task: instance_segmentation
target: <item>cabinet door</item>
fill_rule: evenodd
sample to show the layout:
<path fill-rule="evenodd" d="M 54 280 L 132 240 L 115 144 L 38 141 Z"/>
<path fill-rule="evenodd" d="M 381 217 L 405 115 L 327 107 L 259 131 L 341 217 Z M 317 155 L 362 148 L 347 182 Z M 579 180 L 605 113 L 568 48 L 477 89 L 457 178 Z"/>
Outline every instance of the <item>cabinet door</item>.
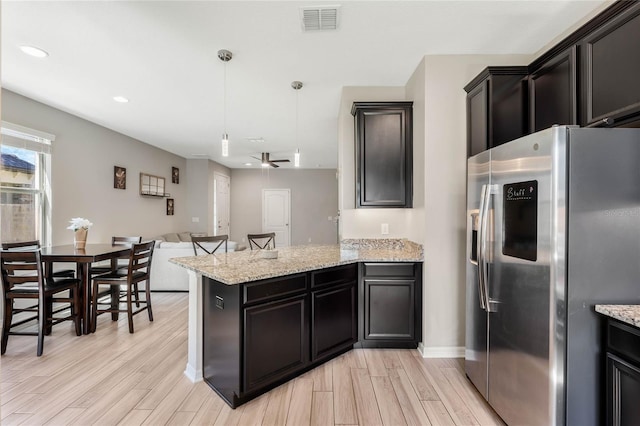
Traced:
<path fill-rule="evenodd" d="M 584 55 L 583 86 L 584 118 L 583 126 L 596 123 L 607 118 L 624 121 L 640 113 L 640 54 L 640 2 L 586 37 L 581 44 L 581 55 Z"/>
<path fill-rule="evenodd" d="M 364 332 L 363 339 L 368 340 L 415 340 L 415 287 L 416 281 L 412 279 L 365 279 L 363 280 L 364 300 Z"/>
<path fill-rule="evenodd" d="M 562 125 L 577 125 L 576 47 L 574 46 L 554 57 L 542 65 L 538 70 L 531 74 L 529 79 L 530 107 L 530 127 L 533 132 L 548 128 L 555 124 Z"/>
<path fill-rule="evenodd" d="M 607 352 L 607 425 L 621 426 L 625 425 L 634 426 L 640 424 L 640 368 L 619 358 Z"/>
<path fill-rule="evenodd" d="M 489 81 L 487 80 L 479 85 L 467 94 L 467 129 L 468 151 L 468 158 L 486 150 L 488 146 L 488 100 L 487 96 Z"/>
<path fill-rule="evenodd" d="M 407 102 L 389 103 L 377 103 L 359 102 L 354 104 L 353 113 L 355 117 L 356 137 L 356 207 L 412 207 L 412 104 Z"/>
<path fill-rule="evenodd" d="M 304 295 L 283 300 L 259 305 L 244 309 L 244 343 L 243 347 L 244 363 L 244 392 L 248 392 L 270 384 L 296 371 L 305 367 L 308 362 L 308 338 L 307 297 Z"/>
<path fill-rule="evenodd" d="M 312 347 L 312 361 L 334 354 L 346 348 L 353 346 L 357 339 L 356 306 L 356 287 L 354 281 L 348 285 L 321 291 L 312 292 L 312 318 L 311 325 Z"/>

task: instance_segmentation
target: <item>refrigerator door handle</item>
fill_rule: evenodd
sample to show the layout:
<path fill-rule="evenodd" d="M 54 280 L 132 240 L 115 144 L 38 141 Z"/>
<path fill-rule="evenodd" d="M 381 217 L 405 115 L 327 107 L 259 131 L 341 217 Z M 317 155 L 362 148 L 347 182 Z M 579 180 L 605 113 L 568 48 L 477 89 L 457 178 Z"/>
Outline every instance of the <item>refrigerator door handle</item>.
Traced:
<path fill-rule="evenodd" d="M 481 280 L 483 288 L 484 304 L 484 309 L 488 312 L 496 312 L 491 307 L 488 284 L 489 280 L 488 273 L 487 250 L 487 236 L 488 220 L 491 201 L 491 196 L 497 193 L 497 185 L 485 185 L 482 197 L 485 203 L 481 203 L 481 221 L 480 225 L 481 231 L 481 238 L 478 239 L 481 241 L 481 260 L 479 271 L 482 278 Z"/>
<path fill-rule="evenodd" d="M 482 185 L 480 197 L 479 220 L 479 225 L 476 250 L 477 250 L 478 277 L 477 281 L 478 285 L 478 292 L 481 308 L 486 311 L 487 307 L 486 302 L 487 298 L 485 292 L 484 274 L 483 271 L 484 265 L 484 249 L 483 245 L 484 237 L 483 227 L 485 204 L 487 204 L 486 197 L 487 189 L 487 185 Z"/>

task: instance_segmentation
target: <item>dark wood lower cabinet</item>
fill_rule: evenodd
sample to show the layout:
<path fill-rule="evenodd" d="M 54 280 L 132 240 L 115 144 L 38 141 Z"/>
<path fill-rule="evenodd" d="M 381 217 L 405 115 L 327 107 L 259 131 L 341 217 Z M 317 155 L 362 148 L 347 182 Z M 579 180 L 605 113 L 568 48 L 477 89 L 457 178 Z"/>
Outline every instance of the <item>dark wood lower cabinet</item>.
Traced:
<path fill-rule="evenodd" d="M 312 346 L 312 360 L 314 361 L 328 357 L 353 346 L 357 339 L 356 296 L 356 281 L 352 281 L 345 286 L 312 292 L 312 320 L 311 324 Z"/>
<path fill-rule="evenodd" d="M 640 425 L 640 329 L 608 318 L 606 337 L 607 346 L 606 361 L 606 405 L 607 425 L 613 426 Z"/>
<path fill-rule="evenodd" d="M 608 404 L 607 409 L 608 425 L 623 425 L 636 426 L 640 424 L 640 367 L 625 361 L 611 354 L 607 354 L 607 398 Z"/>
<path fill-rule="evenodd" d="M 367 333 L 362 344 L 358 340 L 358 312 L 362 313 L 362 297 L 359 293 L 359 263 L 347 265 L 230 286 L 208 278 L 203 278 L 203 379 L 233 408 L 244 403 L 314 367 L 357 346 L 415 348 L 421 337 L 421 263 L 369 263 L 361 269 L 374 277 L 365 281 L 368 288 Z"/>
<path fill-rule="evenodd" d="M 358 347 L 377 347 L 416 348 L 422 337 L 422 287 L 421 283 L 422 269 L 422 263 L 361 263 L 359 340 Z"/>
<path fill-rule="evenodd" d="M 307 294 L 274 302 L 262 304 L 244 309 L 243 353 L 244 357 L 244 391 L 249 392 L 274 382 L 306 366 L 308 362 L 308 325 L 307 302 L 308 298 Z"/>

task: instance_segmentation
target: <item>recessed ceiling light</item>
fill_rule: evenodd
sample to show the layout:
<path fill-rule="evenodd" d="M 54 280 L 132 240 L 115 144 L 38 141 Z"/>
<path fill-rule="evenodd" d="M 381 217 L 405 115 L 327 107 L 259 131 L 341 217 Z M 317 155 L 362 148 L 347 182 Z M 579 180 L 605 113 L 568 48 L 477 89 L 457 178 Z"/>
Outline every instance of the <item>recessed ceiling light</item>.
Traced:
<path fill-rule="evenodd" d="M 250 138 L 246 138 L 251 142 L 260 143 L 264 143 L 264 141 L 265 141 L 263 137 L 248 137 Z"/>
<path fill-rule="evenodd" d="M 249 162 L 248 162 L 243 164 L 246 166 L 250 166 L 253 164 Z"/>
<path fill-rule="evenodd" d="M 115 96 L 114 95 L 113 100 L 120 103 L 128 103 L 129 101 L 129 99 L 125 97 L 121 96 Z"/>
<path fill-rule="evenodd" d="M 34 57 L 40 58 L 44 58 L 49 56 L 48 52 L 36 47 L 27 45 L 23 45 L 19 47 L 24 53 Z"/>

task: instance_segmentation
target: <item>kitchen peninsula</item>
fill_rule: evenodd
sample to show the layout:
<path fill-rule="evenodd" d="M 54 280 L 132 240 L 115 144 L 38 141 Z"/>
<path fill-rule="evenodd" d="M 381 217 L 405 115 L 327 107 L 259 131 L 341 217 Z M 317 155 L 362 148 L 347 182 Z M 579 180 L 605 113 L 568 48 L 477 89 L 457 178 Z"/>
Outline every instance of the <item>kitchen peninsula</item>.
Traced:
<path fill-rule="evenodd" d="M 422 336 L 422 246 L 407 240 L 378 239 L 372 240 L 345 240 L 339 245 L 310 245 L 279 248 L 277 259 L 264 259 L 262 251 L 249 251 L 170 259 L 174 263 L 187 269 L 189 274 L 189 328 L 188 361 L 185 373 L 193 382 L 203 379 L 234 408 L 285 381 L 355 347 L 384 347 L 415 348 Z"/>

